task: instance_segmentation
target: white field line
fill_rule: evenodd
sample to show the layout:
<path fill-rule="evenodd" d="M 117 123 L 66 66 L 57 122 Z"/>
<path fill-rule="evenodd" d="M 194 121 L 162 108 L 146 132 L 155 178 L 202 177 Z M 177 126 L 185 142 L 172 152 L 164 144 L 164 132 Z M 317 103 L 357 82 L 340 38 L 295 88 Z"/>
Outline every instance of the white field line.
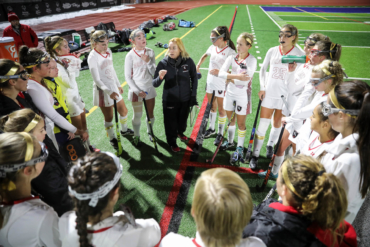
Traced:
<path fill-rule="evenodd" d="M 281 27 L 268 13 L 260 6 L 259 6 L 262 11 L 279 27 L 280 30 L 281 28 Z M 305 51 L 297 44 L 296 43 L 296 47 L 302 51 L 303 52 Z"/>
<path fill-rule="evenodd" d="M 289 15 L 277 15 L 280 16 L 290 16 L 302 18 L 305 17 L 313 17 L 311 18 L 316 17 L 317 19 L 317 16 L 305 16 Z M 350 18 L 370 18 L 370 17 L 364 16 L 345 16 L 343 17 Z M 333 18 L 337 16 L 320 16 L 323 17 L 333 17 Z"/>
<path fill-rule="evenodd" d="M 358 33 L 370 33 L 370 31 L 349 31 L 333 30 L 311 30 L 299 29 L 299 31 L 304 31 L 313 32 L 311 31 L 320 32 L 343 32 Z"/>
<path fill-rule="evenodd" d="M 290 20 L 288 21 L 284 20 L 284 22 L 302 22 L 317 23 L 337 23 L 341 24 L 343 23 L 358 24 L 362 24 L 364 23 L 354 22 L 329 22 L 313 21 L 294 21 Z"/>
<path fill-rule="evenodd" d="M 247 10 L 249 18 L 249 19 L 251 26 L 253 26 L 250 13 L 249 10 L 248 5 L 246 5 Z"/>
<path fill-rule="evenodd" d="M 370 78 L 358 78 L 354 77 L 351 77 L 347 78 L 343 78 L 346 79 L 359 80 L 370 80 Z"/>

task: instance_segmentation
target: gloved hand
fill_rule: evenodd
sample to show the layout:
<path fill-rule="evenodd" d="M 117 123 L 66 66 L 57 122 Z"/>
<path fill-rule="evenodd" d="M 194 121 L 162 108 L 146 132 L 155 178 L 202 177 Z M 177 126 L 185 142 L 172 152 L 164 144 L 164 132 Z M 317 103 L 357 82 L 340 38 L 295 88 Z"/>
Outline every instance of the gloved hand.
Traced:
<path fill-rule="evenodd" d="M 202 78 L 202 74 L 201 73 L 197 73 L 197 76 L 198 80 Z"/>
<path fill-rule="evenodd" d="M 190 101 L 190 106 L 189 104 L 190 107 L 194 106 L 198 106 L 198 102 L 197 101 L 196 96 L 191 96 Z"/>

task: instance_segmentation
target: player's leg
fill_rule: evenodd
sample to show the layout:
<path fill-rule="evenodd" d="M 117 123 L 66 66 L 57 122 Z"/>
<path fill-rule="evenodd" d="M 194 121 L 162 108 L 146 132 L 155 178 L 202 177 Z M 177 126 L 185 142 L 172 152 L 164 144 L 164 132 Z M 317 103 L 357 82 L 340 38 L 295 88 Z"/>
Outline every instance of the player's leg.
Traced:
<path fill-rule="evenodd" d="M 151 99 L 146 100 L 146 103 L 148 111 L 149 116 L 151 123 L 152 128 L 154 128 L 155 117 L 154 116 L 155 98 L 151 98 Z M 147 127 L 147 131 L 150 141 L 154 141 L 152 139 L 153 137 L 151 135 L 149 123 L 147 117 L 146 119 Z"/>
<path fill-rule="evenodd" d="M 134 135 L 134 131 L 128 128 L 127 125 L 127 118 L 128 110 L 122 98 L 120 99 L 122 100 L 118 100 L 117 103 L 117 110 L 120 116 L 119 119 L 120 119 L 121 127 L 121 133 L 123 136 L 128 135 Z"/>
<path fill-rule="evenodd" d="M 217 116 L 217 105 L 218 107 L 217 101 L 215 96 L 214 98 L 211 109 L 209 117 L 209 128 L 206 130 L 205 135 L 204 137 L 206 138 L 210 137 L 216 133 L 215 128 L 215 123 Z M 207 91 L 207 96 L 208 102 L 211 102 L 212 97 L 213 93 L 214 92 L 209 93 L 211 92 Z M 208 85 L 207 86 L 209 89 Z"/>
<path fill-rule="evenodd" d="M 218 133 L 216 138 L 214 142 L 214 145 L 218 145 L 222 137 L 224 130 L 227 118 L 226 117 L 226 112 L 223 106 L 224 98 L 225 97 L 216 97 L 218 106 L 219 117 L 218 118 Z"/>

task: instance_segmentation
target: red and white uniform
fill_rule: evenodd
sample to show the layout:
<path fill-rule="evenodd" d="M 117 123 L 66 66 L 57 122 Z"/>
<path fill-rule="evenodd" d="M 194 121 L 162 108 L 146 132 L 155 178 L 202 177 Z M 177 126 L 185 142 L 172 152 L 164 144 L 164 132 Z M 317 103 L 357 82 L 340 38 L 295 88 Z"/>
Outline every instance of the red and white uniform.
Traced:
<path fill-rule="evenodd" d="M 126 57 L 125 62 L 125 78 L 129 86 L 128 100 L 135 102 L 142 101 L 142 98 L 138 96 L 141 91 L 147 92 L 146 100 L 156 97 L 156 93 L 155 89 L 152 84 L 153 77 L 156 69 L 155 59 L 155 55 L 153 49 L 147 48 L 139 51 L 134 48 L 129 51 Z M 141 59 L 141 55 L 145 54 L 148 55 L 150 59 L 149 62 L 146 62 Z"/>
<path fill-rule="evenodd" d="M 232 68 L 231 74 L 240 74 L 246 71 L 251 80 L 247 81 L 234 80 L 234 83 L 228 83 L 227 90 L 224 102 L 224 109 L 228 111 L 234 111 L 233 101 L 236 101 L 236 114 L 241 115 L 247 115 L 251 113 L 252 106 L 251 105 L 252 79 L 257 67 L 257 61 L 255 57 L 249 53 L 247 57 L 243 60 L 239 62 L 237 61 L 238 55 L 234 56 L 229 56 L 226 60 L 219 72 L 219 77 L 226 81 L 230 65 Z M 241 68 L 240 64 L 244 63 L 247 67 L 247 70 Z"/>
<path fill-rule="evenodd" d="M 102 54 L 94 49 L 90 52 L 88 59 L 88 63 L 91 74 L 93 78 L 94 83 L 93 88 L 93 98 L 94 106 L 105 107 L 112 106 L 114 102 L 109 96 L 114 92 L 120 95 L 116 101 L 119 102 L 122 98 L 119 92 L 120 83 L 114 68 L 113 65 L 112 52 L 108 47 L 107 54 Z"/>
<path fill-rule="evenodd" d="M 360 136 L 356 133 L 355 133 L 343 138 L 342 134 L 339 134 L 331 145 L 325 149 L 327 153 L 321 161 L 328 173 L 333 173 L 342 183 L 343 187 L 347 194 L 348 204 L 345 220 L 352 224 L 365 199 L 361 195 L 359 188 L 361 167 L 360 158 L 356 141 Z"/>
<path fill-rule="evenodd" d="M 318 158 L 334 141 L 334 139 L 323 143 L 320 142 L 318 133 L 314 131 L 312 131 L 311 135 L 307 144 L 301 151 L 301 154 L 304 154 L 310 156 L 314 158 Z"/>
<path fill-rule="evenodd" d="M 59 239 L 58 222 L 58 217 L 55 211 L 49 206 L 40 200 L 39 197 L 30 197 L 7 204 L 1 204 L 0 210 L 3 217 L 3 224 L 0 230 L 0 246 L 7 247 L 58 247 L 62 245 Z"/>
<path fill-rule="evenodd" d="M 236 54 L 235 50 L 234 50 L 228 46 L 224 47 L 223 49 L 219 49 L 217 46 L 211 45 L 206 52 L 207 55 L 210 56 L 209 69 L 208 76 L 207 74 L 207 79 L 206 92 L 212 94 L 214 90 L 215 92 L 215 96 L 223 98 L 225 96 L 225 92 L 226 86 L 225 79 L 215 76 L 209 73 L 211 70 L 216 69 L 220 70 L 222 66 L 225 62 L 227 58 L 227 57 L 232 56 L 233 58 Z"/>
<path fill-rule="evenodd" d="M 81 66 L 81 59 L 72 54 L 67 54 L 69 55 L 58 56 L 59 61 L 63 62 L 67 67 L 67 69 L 63 66 L 57 62 L 58 72 L 58 77 L 54 80 L 61 86 L 63 94 L 66 98 L 66 104 L 68 108 L 71 117 L 77 116 L 84 112 L 85 105 L 80 95 L 76 79 L 79 75 L 79 73 Z"/>
<path fill-rule="evenodd" d="M 159 247 L 174 247 L 172 246 L 181 247 L 206 247 L 203 242 L 198 231 L 196 234 L 196 238 L 191 238 L 187 237 L 171 232 L 163 238 Z M 235 247 L 266 247 L 266 246 L 262 240 L 257 237 L 252 236 L 245 239 L 241 239 L 241 240 L 240 244 Z"/>
<path fill-rule="evenodd" d="M 158 223 L 153 219 L 135 219 L 137 229 L 127 222 L 123 212 L 118 211 L 111 217 L 109 217 L 92 226 L 88 225 L 87 229 L 90 242 L 93 246 L 102 247 L 116 247 L 120 246 L 131 247 L 153 247 L 160 241 L 161 233 Z M 60 218 L 59 223 L 60 238 L 62 242 L 62 247 L 79 247 L 79 236 L 76 229 L 76 213 L 72 211 L 67 212 Z"/>
<path fill-rule="evenodd" d="M 282 58 L 283 54 L 281 50 L 280 46 L 276 46 L 269 49 L 267 53 L 262 66 L 260 70 L 260 91 L 266 91 L 265 97 L 262 102 L 262 106 L 271 109 L 282 109 L 283 102 L 281 99 L 281 95 L 287 96 L 288 92 L 286 81 L 287 76 L 289 72 L 288 63 L 282 63 Z M 284 55 L 295 55 L 299 56 L 305 54 L 295 46 Z M 269 66 L 269 72 L 267 75 L 267 69 Z"/>

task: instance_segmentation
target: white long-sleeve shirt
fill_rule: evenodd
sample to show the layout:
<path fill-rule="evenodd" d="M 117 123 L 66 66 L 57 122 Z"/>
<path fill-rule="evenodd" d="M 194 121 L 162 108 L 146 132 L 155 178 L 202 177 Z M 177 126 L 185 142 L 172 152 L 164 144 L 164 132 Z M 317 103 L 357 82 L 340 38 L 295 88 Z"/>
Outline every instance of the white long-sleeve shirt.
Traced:
<path fill-rule="evenodd" d="M 285 81 L 288 73 L 289 72 L 288 63 L 282 63 L 282 57 L 283 55 L 280 46 L 276 46 L 269 49 L 266 55 L 262 66 L 260 70 L 260 91 L 266 91 L 266 97 L 278 99 L 281 99 L 281 95 L 287 96 L 288 91 L 287 86 Z M 298 56 L 305 54 L 296 47 L 294 47 L 284 55 L 296 55 Z M 269 66 L 269 72 L 267 75 L 267 69 Z"/>
<path fill-rule="evenodd" d="M 347 212 L 345 220 L 352 224 L 355 218 L 365 199 L 361 195 L 359 187 L 360 183 L 360 175 L 361 167 L 360 158 L 356 141 L 359 137 L 358 133 L 354 133 L 344 138 L 339 134 L 331 145 L 327 147 L 326 151 L 327 153 L 321 161 L 325 168 L 327 173 L 333 173 L 342 183 L 343 187 L 347 194 L 348 204 Z"/>
<path fill-rule="evenodd" d="M 59 239 L 58 220 L 58 216 L 53 209 L 37 197 L 32 197 L 13 202 L 10 204 L 2 205 L 0 208 L 1 213 L 4 218 L 3 224 L 0 230 L 0 246 L 7 247 L 60 247 L 61 243 Z"/>
<path fill-rule="evenodd" d="M 125 79 L 129 86 L 130 90 L 134 92 L 137 96 L 141 91 L 146 91 L 146 89 L 153 88 L 152 83 L 153 78 L 156 68 L 155 59 L 155 55 L 153 50 L 149 48 L 144 48 L 146 49 L 137 51 L 134 47 L 126 56 L 125 63 Z M 140 58 L 144 54 L 148 55 L 150 59 L 147 63 Z"/>
<path fill-rule="evenodd" d="M 112 53 L 108 47 L 107 54 L 102 54 L 94 49 L 90 52 L 88 59 L 88 63 L 90 71 L 94 81 L 94 85 L 103 90 L 105 94 L 110 95 L 114 92 L 119 94 L 118 88 L 120 87 L 120 83 L 114 68 L 113 66 Z"/>

